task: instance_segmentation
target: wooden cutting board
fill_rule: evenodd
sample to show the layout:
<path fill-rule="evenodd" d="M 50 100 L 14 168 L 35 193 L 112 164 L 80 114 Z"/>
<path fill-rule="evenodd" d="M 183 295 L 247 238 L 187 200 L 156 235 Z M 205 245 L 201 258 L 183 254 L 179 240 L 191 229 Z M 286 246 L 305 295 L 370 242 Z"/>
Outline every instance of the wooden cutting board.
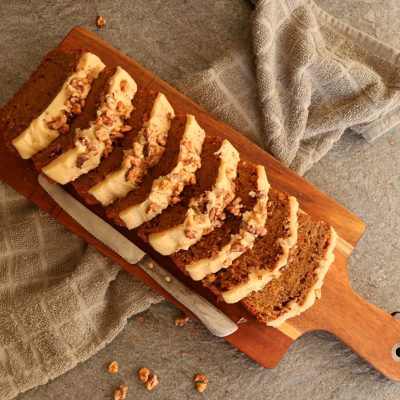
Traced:
<path fill-rule="evenodd" d="M 156 254 L 142 242 L 140 246 L 174 275 L 207 298 L 236 322 L 243 318 L 248 321 L 239 324 L 239 330 L 225 339 L 267 369 L 275 367 L 294 340 L 306 332 L 313 330 L 326 330 L 336 336 L 382 373 L 391 379 L 400 380 L 400 349 L 395 351 L 400 344 L 400 321 L 355 294 L 350 286 L 347 271 L 347 260 L 365 228 L 364 223 L 349 211 L 328 197 L 243 136 L 211 115 L 149 71 L 136 63 L 96 36 L 82 28 L 78 27 L 70 32 L 58 47 L 73 49 L 83 48 L 96 54 L 109 66 L 119 65 L 131 74 L 139 86 L 159 90 L 165 93 L 175 110 L 181 113 L 192 113 L 206 132 L 227 138 L 239 151 L 242 157 L 264 165 L 271 185 L 296 197 L 305 212 L 334 226 L 340 237 L 335 253 L 336 257 L 322 289 L 322 297 L 311 309 L 299 316 L 288 321 L 279 329 L 267 327 L 259 323 L 239 304 L 230 305 L 216 302 L 214 296 L 195 282 L 179 273 L 168 259 Z M 187 310 L 169 295 L 138 267 L 129 264 L 89 234 L 56 205 L 37 183 L 37 174 L 30 160 L 25 161 L 13 155 L 1 143 L 0 148 L 0 179 L 7 183 L 115 262 L 190 315 Z M 117 227 L 120 232 L 137 243 L 137 239 L 131 231 Z M 104 212 L 100 206 L 93 206 L 91 210 L 104 218 Z"/>

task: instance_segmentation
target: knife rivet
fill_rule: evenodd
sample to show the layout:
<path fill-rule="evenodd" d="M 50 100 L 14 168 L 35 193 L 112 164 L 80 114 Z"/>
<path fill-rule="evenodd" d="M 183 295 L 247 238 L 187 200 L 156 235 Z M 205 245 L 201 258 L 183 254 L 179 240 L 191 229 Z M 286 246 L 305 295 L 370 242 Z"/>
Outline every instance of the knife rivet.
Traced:
<path fill-rule="evenodd" d="M 165 276 L 165 278 L 164 278 L 166 282 L 171 282 L 171 280 L 172 280 L 170 276 Z"/>
<path fill-rule="evenodd" d="M 151 270 L 154 266 L 154 264 L 150 262 L 147 264 L 148 269 L 149 267 Z"/>

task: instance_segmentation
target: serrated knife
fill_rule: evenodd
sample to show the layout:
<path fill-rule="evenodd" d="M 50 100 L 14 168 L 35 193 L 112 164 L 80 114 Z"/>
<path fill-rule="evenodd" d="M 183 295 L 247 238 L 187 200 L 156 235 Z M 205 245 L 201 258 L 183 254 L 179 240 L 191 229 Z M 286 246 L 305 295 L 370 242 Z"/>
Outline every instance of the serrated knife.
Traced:
<path fill-rule="evenodd" d="M 129 263 L 138 265 L 165 290 L 170 294 L 178 301 L 198 317 L 211 333 L 219 337 L 225 337 L 235 332 L 239 328 L 236 324 L 212 304 L 175 278 L 171 279 L 165 279 L 169 274 L 160 265 L 114 228 L 83 205 L 72 196 L 59 185 L 49 183 L 43 176 L 39 175 L 38 181 L 41 186 L 60 207 L 66 212 L 80 225 L 93 236 L 119 255 Z"/>

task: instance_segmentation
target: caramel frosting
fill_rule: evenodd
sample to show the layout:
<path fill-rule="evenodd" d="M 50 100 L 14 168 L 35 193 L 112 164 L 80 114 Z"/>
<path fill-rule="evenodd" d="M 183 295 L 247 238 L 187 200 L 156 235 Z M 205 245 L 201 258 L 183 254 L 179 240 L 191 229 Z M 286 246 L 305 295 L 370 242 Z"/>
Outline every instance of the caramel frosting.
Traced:
<path fill-rule="evenodd" d="M 155 100 L 148 120 L 144 122 L 143 126 L 133 144 L 131 149 L 124 152 L 124 158 L 119 169 L 109 174 L 100 182 L 89 189 L 89 193 L 93 195 L 104 207 L 112 203 L 117 199 L 124 197 L 131 191 L 137 188 L 140 184 L 142 179 L 152 167 L 158 163 L 164 152 L 171 121 L 175 114 L 173 109 L 164 94 L 159 93 Z"/>
<path fill-rule="evenodd" d="M 231 265 L 233 261 L 246 251 L 253 247 L 255 239 L 259 236 L 265 233 L 265 224 L 267 217 L 268 192 L 270 186 L 263 166 L 257 165 L 257 186 L 253 195 L 258 198 L 252 210 L 244 212 L 242 216 L 242 221 L 240 229 L 238 233 L 231 236 L 229 243 L 222 248 L 214 257 L 201 259 L 194 262 L 186 266 L 187 271 L 193 280 L 200 280 L 209 274 L 218 272 L 221 268 L 227 268 Z"/>
<path fill-rule="evenodd" d="M 180 250 L 186 250 L 192 245 L 199 241 L 204 234 L 209 233 L 216 227 L 220 226 L 221 220 L 225 216 L 223 212 L 226 207 L 235 197 L 235 187 L 233 182 L 236 177 L 239 153 L 226 138 L 222 143 L 221 147 L 216 154 L 220 159 L 220 164 L 216 181 L 212 189 L 207 191 L 197 198 L 191 200 L 183 223 L 167 230 L 155 233 L 149 235 L 149 242 L 153 248 L 163 255 L 169 255 Z"/>
<path fill-rule="evenodd" d="M 72 115 L 79 114 L 84 106 L 85 99 L 89 93 L 93 79 L 96 79 L 105 66 L 98 56 L 88 52 L 82 55 L 76 67 L 76 71 L 65 81 L 60 91 L 46 109 L 38 117 L 31 121 L 30 125 L 19 135 L 12 142 L 22 158 L 29 159 L 38 152 L 44 149 L 61 134 L 68 133 L 69 127 L 67 123 L 68 118 Z"/>
<path fill-rule="evenodd" d="M 185 185 L 191 182 L 194 178 L 194 174 L 201 165 L 200 155 L 205 136 L 205 132 L 198 124 L 193 115 L 187 115 L 186 125 L 180 145 L 177 164 L 169 174 L 160 177 L 153 182 L 150 194 L 147 199 L 143 202 L 127 208 L 120 212 L 119 216 L 129 230 L 135 228 L 159 215 L 163 210 L 167 208 L 173 197 L 179 196 Z"/>
<path fill-rule="evenodd" d="M 137 86 L 135 82 L 127 72 L 118 66 L 115 73 L 110 79 L 107 93 L 102 101 L 97 113 L 97 119 L 91 122 L 89 128 L 83 130 L 77 129 L 75 132 L 75 146 L 63 154 L 58 157 L 42 169 L 42 172 L 56 182 L 63 184 L 70 182 L 98 166 L 102 157 L 112 150 L 112 141 L 117 138 L 122 137 L 123 133 L 130 130 L 129 126 L 124 125 L 124 121 L 129 117 L 132 111 L 132 106 L 131 102 L 137 90 Z"/>

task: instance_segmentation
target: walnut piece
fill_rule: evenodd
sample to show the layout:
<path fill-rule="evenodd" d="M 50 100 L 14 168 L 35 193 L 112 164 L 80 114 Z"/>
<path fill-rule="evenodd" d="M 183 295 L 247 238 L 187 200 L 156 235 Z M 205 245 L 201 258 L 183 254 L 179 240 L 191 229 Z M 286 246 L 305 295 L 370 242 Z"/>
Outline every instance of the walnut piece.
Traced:
<path fill-rule="evenodd" d="M 148 379 L 150 374 L 150 370 L 147 368 L 144 367 L 139 369 L 138 374 L 140 381 L 146 383 Z"/>
<path fill-rule="evenodd" d="M 96 17 L 96 24 L 98 28 L 104 28 L 106 26 L 106 22 L 105 18 L 99 15 L 99 16 Z"/>
<path fill-rule="evenodd" d="M 175 320 L 175 326 L 177 326 L 181 327 L 185 325 L 189 321 L 189 317 L 187 316 L 180 316 L 182 317 L 177 317 Z"/>
<path fill-rule="evenodd" d="M 128 389 L 128 385 L 127 384 L 123 384 L 115 391 L 114 396 L 114 400 L 125 400 L 126 398 L 127 393 Z"/>
<path fill-rule="evenodd" d="M 208 383 L 209 380 L 208 377 L 203 374 L 197 373 L 199 374 L 196 374 L 194 378 L 195 382 L 199 382 Z"/>
<path fill-rule="evenodd" d="M 205 391 L 209 380 L 204 374 L 196 374 L 194 378 L 194 380 L 196 383 L 197 381 L 196 386 L 197 391 L 201 393 Z"/>
<path fill-rule="evenodd" d="M 206 390 L 207 386 L 207 384 L 203 382 L 199 382 L 196 384 L 196 388 L 198 392 L 202 393 Z"/>
<path fill-rule="evenodd" d="M 115 361 L 113 361 L 108 365 L 107 370 L 108 372 L 112 374 L 118 373 L 119 369 L 118 363 Z"/>
<path fill-rule="evenodd" d="M 150 391 L 154 389 L 158 384 L 158 380 L 157 375 L 151 374 L 150 374 L 147 381 L 146 382 L 146 389 Z"/>

